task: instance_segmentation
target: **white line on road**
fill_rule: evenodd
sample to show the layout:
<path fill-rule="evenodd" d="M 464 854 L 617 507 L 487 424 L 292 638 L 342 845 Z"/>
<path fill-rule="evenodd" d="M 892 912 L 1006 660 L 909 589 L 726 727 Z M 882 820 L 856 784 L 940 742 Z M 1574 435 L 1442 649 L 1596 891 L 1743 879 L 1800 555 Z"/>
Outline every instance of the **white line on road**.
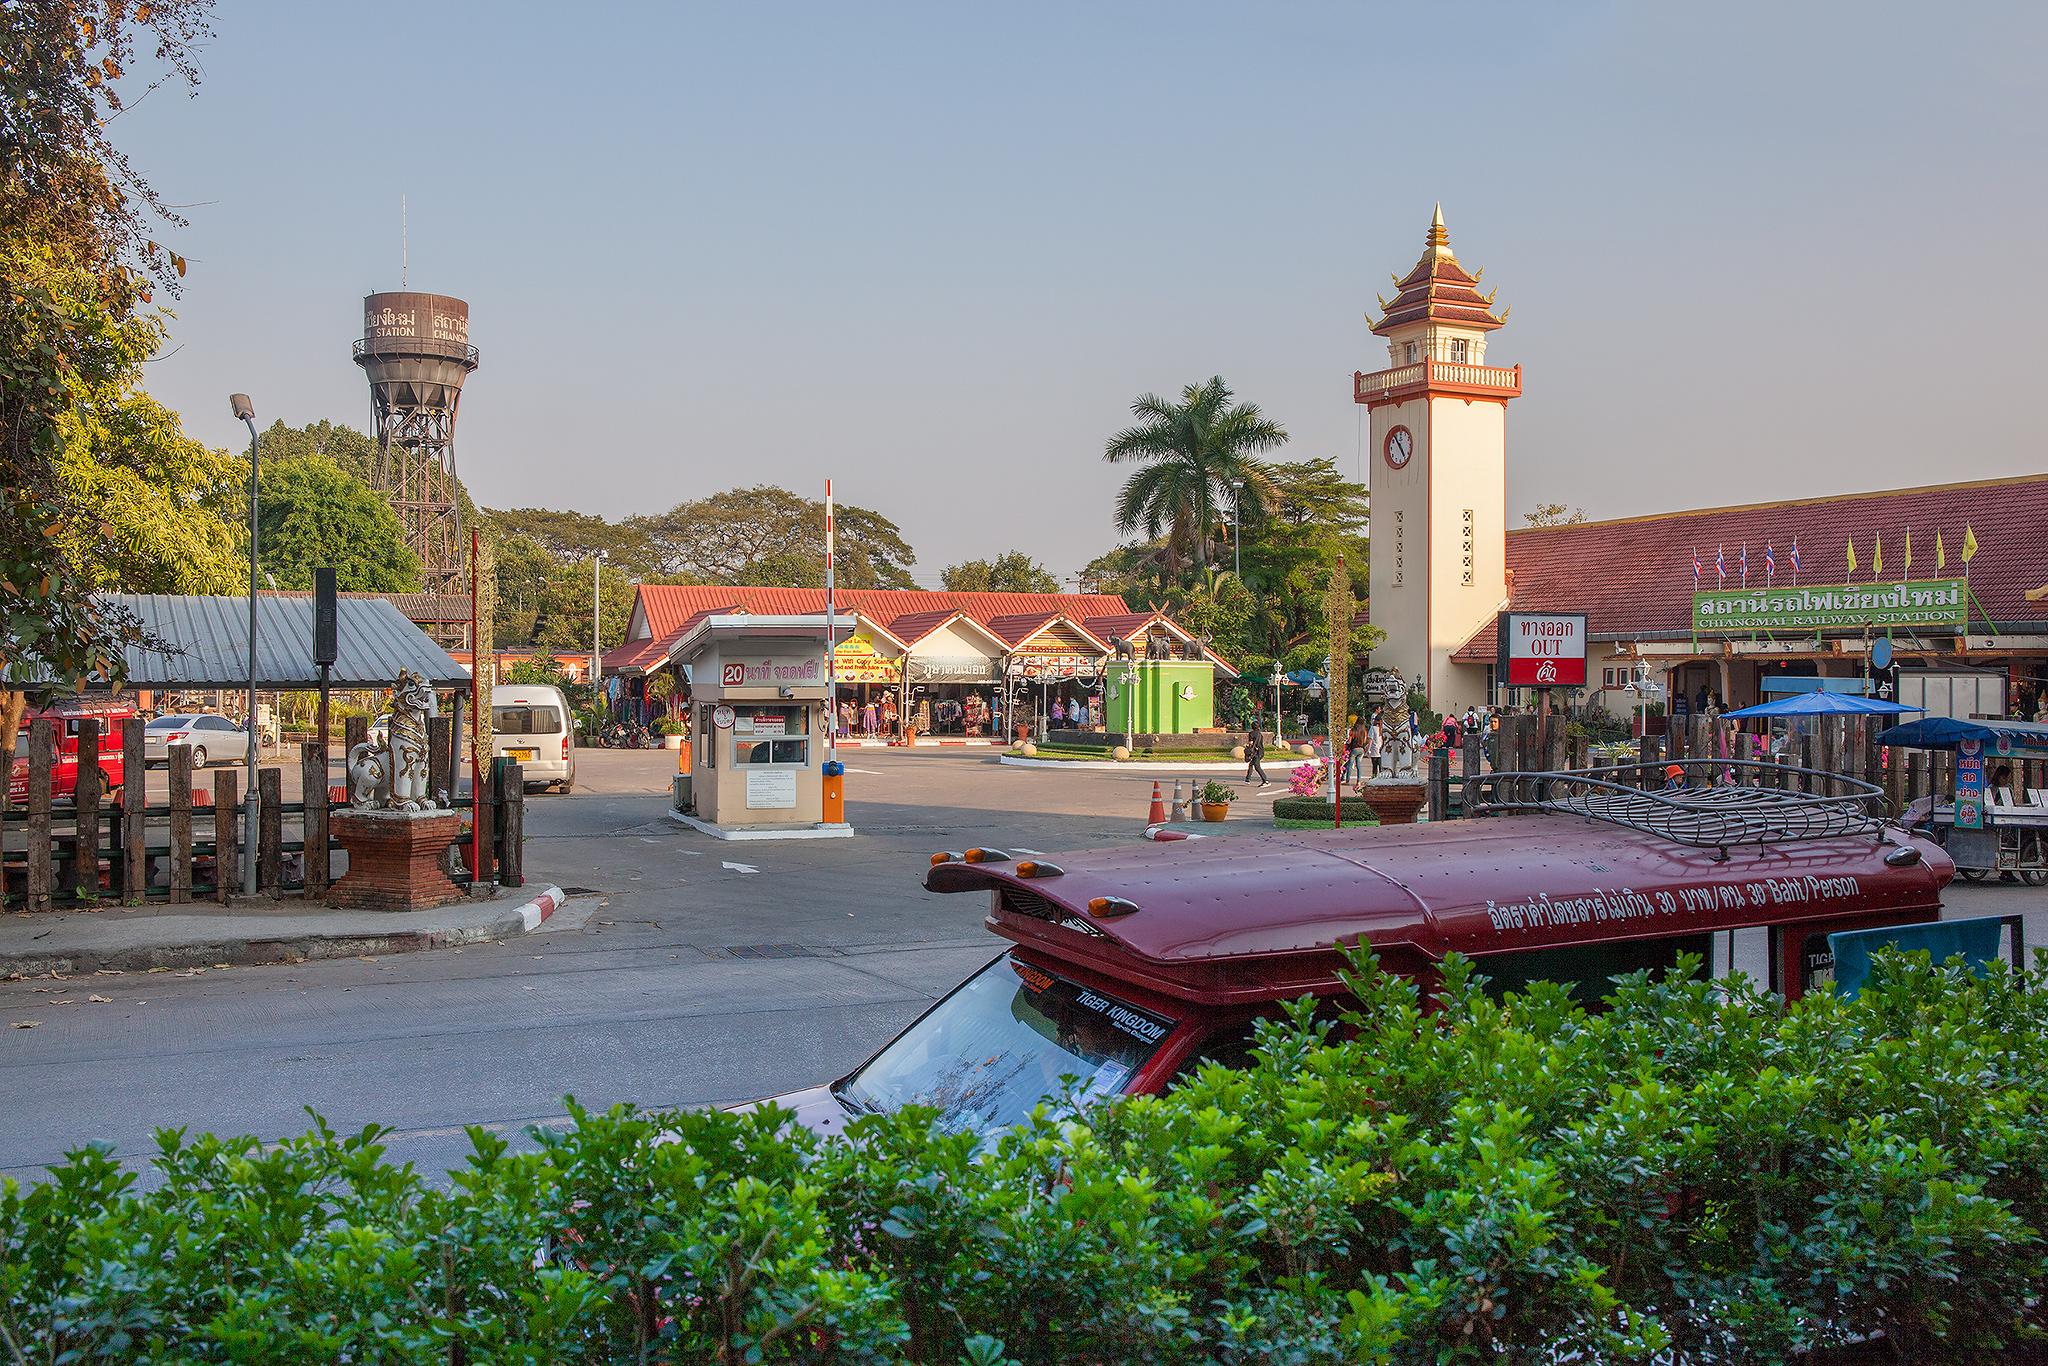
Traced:
<path fill-rule="evenodd" d="M 756 866 L 735 862 L 727 861 L 722 863 L 722 868 L 745 874 L 755 874 L 760 871 Z"/>

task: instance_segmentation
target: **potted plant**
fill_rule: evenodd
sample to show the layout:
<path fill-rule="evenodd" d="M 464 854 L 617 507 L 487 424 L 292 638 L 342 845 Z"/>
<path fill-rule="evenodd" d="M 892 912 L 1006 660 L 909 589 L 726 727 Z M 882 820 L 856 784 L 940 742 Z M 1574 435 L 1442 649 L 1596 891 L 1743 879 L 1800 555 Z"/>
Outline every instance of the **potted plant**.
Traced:
<path fill-rule="evenodd" d="M 1213 779 L 1206 781 L 1197 794 L 1197 799 L 1204 822 L 1221 822 L 1227 818 L 1230 803 L 1236 798 L 1234 790 Z"/>
<path fill-rule="evenodd" d="M 652 733 L 662 738 L 664 748 L 673 751 L 682 748 L 684 727 L 681 722 L 669 717 L 663 717 L 656 720 L 651 727 Z"/>

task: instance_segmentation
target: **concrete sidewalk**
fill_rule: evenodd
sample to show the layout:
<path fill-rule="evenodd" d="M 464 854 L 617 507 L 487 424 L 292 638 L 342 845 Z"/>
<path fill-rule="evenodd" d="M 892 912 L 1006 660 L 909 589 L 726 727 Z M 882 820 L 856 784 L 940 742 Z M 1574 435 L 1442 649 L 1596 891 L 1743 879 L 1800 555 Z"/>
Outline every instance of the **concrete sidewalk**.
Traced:
<path fill-rule="evenodd" d="M 559 887 L 531 882 L 493 897 L 411 912 L 348 911 L 309 907 L 299 901 L 266 901 L 230 907 L 208 904 L 6 914 L 0 917 L 0 980 L 54 973 L 67 975 L 100 969 L 145 970 L 149 968 L 290 963 L 311 959 L 390 954 L 515 937 L 540 927 L 567 899 Z"/>

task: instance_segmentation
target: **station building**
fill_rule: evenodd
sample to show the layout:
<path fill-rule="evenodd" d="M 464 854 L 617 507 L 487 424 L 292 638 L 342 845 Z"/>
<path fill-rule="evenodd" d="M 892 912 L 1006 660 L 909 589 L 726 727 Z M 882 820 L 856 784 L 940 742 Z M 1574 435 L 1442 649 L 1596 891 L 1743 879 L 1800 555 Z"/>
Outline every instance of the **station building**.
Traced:
<path fill-rule="evenodd" d="M 1704 689 L 1726 708 L 1805 689 L 1894 691 L 1915 702 L 1914 681 L 1985 679 L 1958 708 L 2033 716 L 2048 687 L 2048 475 L 1691 510 L 1605 521 L 1509 530 L 1506 497 L 1507 406 L 1522 393 L 1522 367 L 1488 364 L 1488 343 L 1509 317 L 1454 255 L 1439 207 L 1420 256 L 1369 326 L 1388 345 L 1385 367 L 1353 374 L 1353 400 L 1368 410 L 1370 437 L 1370 621 L 1387 633 L 1372 662 L 1418 680 L 1438 709 L 1509 700 L 1497 666 L 1498 614 L 1511 611 L 1586 615 L 1588 683 L 1579 699 L 1624 714 L 1637 704 L 1636 681 L 1649 678 L 1675 710 L 1689 710 Z"/>

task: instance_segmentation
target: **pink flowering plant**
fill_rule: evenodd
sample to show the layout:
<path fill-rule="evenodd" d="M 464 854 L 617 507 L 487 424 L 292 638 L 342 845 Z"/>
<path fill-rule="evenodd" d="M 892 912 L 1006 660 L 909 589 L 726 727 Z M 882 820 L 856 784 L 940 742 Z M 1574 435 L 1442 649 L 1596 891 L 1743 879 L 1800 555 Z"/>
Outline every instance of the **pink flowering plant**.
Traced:
<path fill-rule="evenodd" d="M 1320 794 L 1325 790 L 1328 760 L 1316 759 L 1299 764 L 1290 771 L 1290 790 L 1295 796 L 1312 797 Z"/>

